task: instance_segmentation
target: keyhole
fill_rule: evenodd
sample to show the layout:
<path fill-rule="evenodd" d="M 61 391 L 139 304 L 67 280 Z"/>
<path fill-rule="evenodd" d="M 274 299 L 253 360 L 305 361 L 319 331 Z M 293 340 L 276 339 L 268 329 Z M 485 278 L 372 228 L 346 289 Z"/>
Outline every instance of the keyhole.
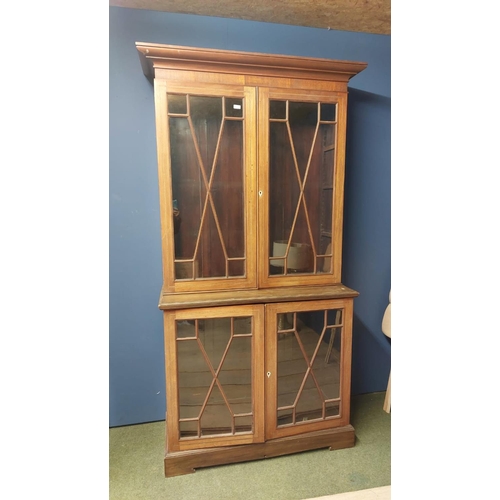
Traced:
<path fill-rule="evenodd" d="M 271 373 L 269 370 L 267 373 L 267 374 L 268 379 L 271 375 Z"/>

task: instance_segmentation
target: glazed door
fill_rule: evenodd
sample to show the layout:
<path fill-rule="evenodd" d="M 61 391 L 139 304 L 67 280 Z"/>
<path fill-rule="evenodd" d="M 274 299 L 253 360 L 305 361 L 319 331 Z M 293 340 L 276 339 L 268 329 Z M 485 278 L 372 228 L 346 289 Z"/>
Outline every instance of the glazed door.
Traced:
<path fill-rule="evenodd" d="M 255 88 L 232 85 L 204 85 L 170 82 L 156 79 L 155 92 L 160 187 L 164 278 L 165 290 L 171 292 L 206 291 L 256 287 L 256 157 Z"/>
<path fill-rule="evenodd" d="M 259 88 L 259 238 L 262 243 L 259 247 L 259 286 L 266 287 L 341 283 L 342 225 L 346 112 L 346 93 Z"/>
<path fill-rule="evenodd" d="M 266 439 L 289 436 L 306 432 L 347 425 L 349 421 L 352 315 L 352 299 L 329 300 L 293 303 L 266 304 Z"/>
<path fill-rule="evenodd" d="M 264 349 L 263 345 L 264 329 L 264 305 L 245 305 L 213 308 L 170 311 L 164 311 L 166 360 L 168 450 L 175 451 L 260 442 L 264 441 Z"/>

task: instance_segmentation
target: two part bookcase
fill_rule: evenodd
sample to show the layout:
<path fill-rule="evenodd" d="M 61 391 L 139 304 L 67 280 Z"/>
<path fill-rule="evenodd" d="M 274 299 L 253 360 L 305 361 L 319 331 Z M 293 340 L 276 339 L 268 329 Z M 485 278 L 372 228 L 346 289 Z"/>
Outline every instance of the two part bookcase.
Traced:
<path fill-rule="evenodd" d="M 167 396 L 165 473 L 167 477 L 193 472 L 195 468 L 258 459 L 324 447 L 335 449 L 354 446 L 355 434 L 350 422 L 350 388 L 353 300 L 359 294 L 341 283 L 344 170 L 348 80 L 366 67 L 365 63 L 163 45 L 136 42 L 144 73 L 154 84 L 160 202 L 163 280 L 159 306 L 164 316 L 165 359 Z"/>

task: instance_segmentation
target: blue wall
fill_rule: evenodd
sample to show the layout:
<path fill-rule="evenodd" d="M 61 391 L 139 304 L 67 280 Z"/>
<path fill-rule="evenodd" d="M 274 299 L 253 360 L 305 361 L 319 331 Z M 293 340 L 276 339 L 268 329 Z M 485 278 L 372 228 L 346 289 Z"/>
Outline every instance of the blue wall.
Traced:
<path fill-rule="evenodd" d="M 386 390 L 390 366 L 390 341 L 380 330 L 383 314 L 387 306 L 390 287 L 390 243 L 391 239 L 390 228 L 391 201 L 390 182 L 390 123 L 391 99 L 387 97 L 351 88 L 349 92 L 347 137 L 343 255 L 343 282 L 361 293 L 354 302 L 352 392 L 356 394 Z"/>
<path fill-rule="evenodd" d="M 157 306 L 162 283 L 160 230 L 153 92 L 152 86 L 143 75 L 135 45 L 136 41 L 362 61 L 368 62 L 368 68 L 350 81 L 346 167 L 343 282 L 361 293 L 355 301 L 355 318 L 353 336 L 353 394 L 385 390 L 390 366 L 390 344 L 379 329 L 390 289 L 390 36 L 364 34 L 188 15 L 110 7 L 109 78 L 110 232 L 109 236 L 110 260 L 110 318 L 109 353 L 110 427 L 165 419 L 165 388 L 162 315 Z"/>

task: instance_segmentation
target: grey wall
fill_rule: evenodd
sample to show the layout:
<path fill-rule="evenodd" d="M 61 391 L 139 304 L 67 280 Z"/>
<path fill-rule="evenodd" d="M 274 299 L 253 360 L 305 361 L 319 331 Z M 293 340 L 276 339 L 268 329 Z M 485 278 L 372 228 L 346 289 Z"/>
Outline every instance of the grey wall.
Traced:
<path fill-rule="evenodd" d="M 154 121 L 153 88 L 142 73 L 135 45 L 136 41 L 362 61 L 368 62 L 368 68 L 350 81 L 346 167 L 343 282 L 361 293 L 355 301 L 355 316 L 353 336 L 353 394 L 385 390 L 390 366 L 390 345 L 380 329 L 390 287 L 390 36 L 365 34 L 140 10 L 110 7 L 109 74 L 109 181 L 110 315 L 109 354 L 110 427 L 165 419 L 165 388 L 162 315 L 157 306 L 162 282 L 159 208 Z"/>

